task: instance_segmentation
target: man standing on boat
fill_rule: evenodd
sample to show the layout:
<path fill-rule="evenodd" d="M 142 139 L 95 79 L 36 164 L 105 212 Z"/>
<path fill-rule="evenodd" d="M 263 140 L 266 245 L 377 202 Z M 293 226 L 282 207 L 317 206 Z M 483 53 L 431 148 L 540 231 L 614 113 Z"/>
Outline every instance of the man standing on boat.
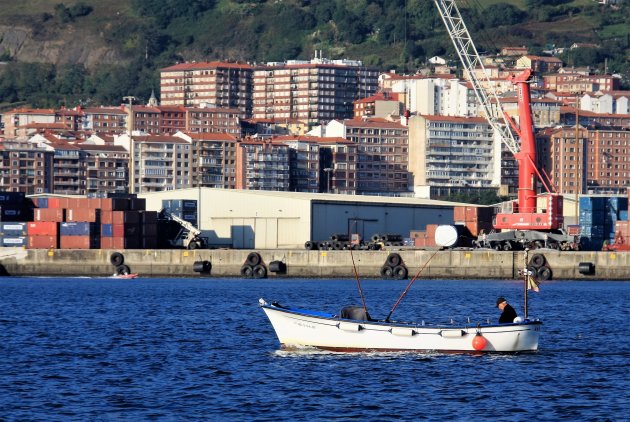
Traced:
<path fill-rule="evenodd" d="M 506 299 L 503 297 L 499 297 L 496 302 L 497 306 L 502 312 L 502 313 L 499 319 L 499 323 L 512 323 L 517 316 L 516 312 L 512 306 L 508 304 Z"/>

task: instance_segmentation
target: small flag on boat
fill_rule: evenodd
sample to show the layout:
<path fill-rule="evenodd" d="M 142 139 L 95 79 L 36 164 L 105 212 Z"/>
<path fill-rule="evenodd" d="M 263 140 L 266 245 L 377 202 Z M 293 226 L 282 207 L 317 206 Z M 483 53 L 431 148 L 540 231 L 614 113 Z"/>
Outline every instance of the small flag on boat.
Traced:
<path fill-rule="evenodd" d="M 533 276 L 529 275 L 527 277 L 527 288 L 528 290 L 532 290 L 535 292 L 540 292 L 539 283 Z"/>

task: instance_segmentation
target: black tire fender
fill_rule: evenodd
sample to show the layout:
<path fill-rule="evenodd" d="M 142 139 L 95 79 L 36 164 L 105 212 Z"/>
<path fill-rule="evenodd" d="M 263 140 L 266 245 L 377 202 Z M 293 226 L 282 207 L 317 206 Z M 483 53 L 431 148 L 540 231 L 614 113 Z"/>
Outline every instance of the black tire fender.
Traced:
<path fill-rule="evenodd" d="M 538 269 L 537 274 L 539 279 L 542 280 L 550 280 L 552 277 L 552 270 L 547 266 L 543 266 Z"/>
<path fill-rule="evenodd" d="M 256 252 L 252 252 L 248 254 L 246 261 L 247 265 L 254 267 L 260 264 L 261 260 L 261 255 Z"/>
<path fill-rule="evenodd" d="M 390 267 L 395 267 L 400 265 L 402 261 L 402 259 L 400 255 L 396 253 L 390 253 L 387 258 L 387 265 L 392 266 Z"/>
<path fill-rule="evenodd" d="M 408 271 L 406 267 L 401 265 L 397 266 L 393 269 L 393 274 L 395 279 L 400 280 L 406 279 L 408 276 Z"/>
<path fill-rule="evenodd" d="M 381 268 L 380 273 L 381 277 L 386 278 L 384 279 L 389 279 L 393 278 L 393 269 L 391 266 L 385 265 L 382 267 Z"/>
<path fill-rule="evenodd" d="M 120 266 L 124 264 L 124 256 L 122 253 L 118 252 L 113 252 L 110 256 L 110 263 L 116 267 Z"/>
<path fill-rule="evenodd" d="M 126 265 L 123 264 L 116 267 L 116 274 L 119 275 L 126 275 L 131 273 L 130 267 Z"/>
<path fill-rule="evenodd" d="M 532 265 L 537 268 L 540 268 L 546 264 L 546 260 L 544 255 L 542 254 L 534 254 L 531 259 L 530 261 L 531 265 Z"/>
<path fill-rule="evenodd" d="M 243 265 L 241 268 L 240 273 L 242 277 L 247 278 L 252 278 L 253 274 L 253 267 L 248 265 Z"/>
<path fill-rule="evenodd" d="M 254 278 L 260 279 L 268 277 L 267 276 L 267 270 L 265 266 L 260 264 L 253 267 L 253 274 Z"/>

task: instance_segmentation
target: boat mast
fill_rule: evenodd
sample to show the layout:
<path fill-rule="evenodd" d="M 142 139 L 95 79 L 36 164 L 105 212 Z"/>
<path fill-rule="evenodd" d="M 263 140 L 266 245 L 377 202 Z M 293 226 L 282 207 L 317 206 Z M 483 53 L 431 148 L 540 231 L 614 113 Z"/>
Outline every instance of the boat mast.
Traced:
<path fill-rule="evenodd" d="M 525 247 L 524 257 L 523 278 L 524 284 L 523 282 L 524 288 L 524 319 L 528 319 L 528 286 L 530 274 L 529 276 L 529 270 L 527 265 L 528 261 L 528 253 L 529 249 Z"/>

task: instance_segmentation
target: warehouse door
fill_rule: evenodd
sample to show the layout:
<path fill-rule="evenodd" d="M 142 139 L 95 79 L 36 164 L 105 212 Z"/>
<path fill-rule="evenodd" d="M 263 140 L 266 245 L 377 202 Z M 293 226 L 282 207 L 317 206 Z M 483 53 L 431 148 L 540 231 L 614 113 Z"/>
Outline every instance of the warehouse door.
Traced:
<path fill-rule="evenodd" d="M 234 219 L 231 227 L 232 247 L 236 249 L 254 249 L 255 245 L 255 219 Z"/>
<path fill-rule="evenodd" d="M 277 239 L 278 227 L 277 228 L 278 223 L 276 218 L 255 218 L 255 249 L 274 249 L 278 247 Z"/>

